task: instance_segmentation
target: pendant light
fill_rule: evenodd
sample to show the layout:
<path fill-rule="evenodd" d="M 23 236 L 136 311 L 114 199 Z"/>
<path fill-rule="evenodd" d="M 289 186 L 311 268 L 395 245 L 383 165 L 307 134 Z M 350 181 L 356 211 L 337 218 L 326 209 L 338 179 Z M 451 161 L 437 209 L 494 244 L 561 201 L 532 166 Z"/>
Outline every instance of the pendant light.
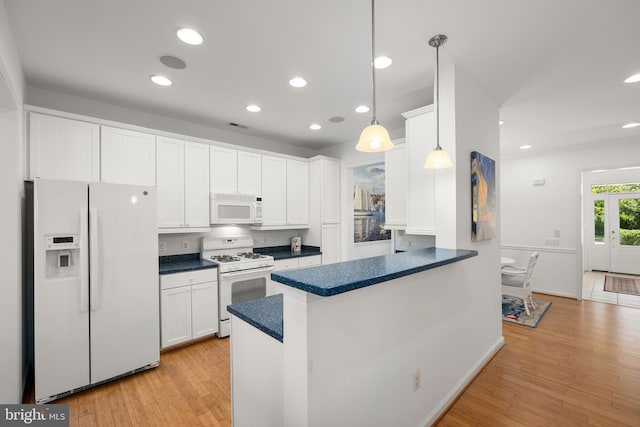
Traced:
<path fill-rule="evenodd" d="M 429 40 L 429 45 L 436 48 L 436 83 L 435 87 L 436 95 L 436 147 L 428 156 L 424 165 L 424 168 L 433 169 L 442 169 L 452 167 L 453 165 L 449 156 L 442 148 L 439 143 L 439 111 L 440 107 L 439 100 L 439 94 L 440 90 L 439 85 L 439 47 L 443 45 L 447 40 L 447 35 L 436 35 Z"/>
<path fill-rule="evenodd" d="M 376 95 L 375 72 L 375 17 L 374 0 L 371 0 L 371 28 L 372 32 L 371 41 L 372 39 L 371 48 L 372 88 L 373 98 L 372 119 L 370 125 L 365 128 L 361 134 L 355 150 L 366 152 L 379 152 L 388 150 L 392 148 L 393 144 L 386 129 L 380 125 L 376 118 Z"/>

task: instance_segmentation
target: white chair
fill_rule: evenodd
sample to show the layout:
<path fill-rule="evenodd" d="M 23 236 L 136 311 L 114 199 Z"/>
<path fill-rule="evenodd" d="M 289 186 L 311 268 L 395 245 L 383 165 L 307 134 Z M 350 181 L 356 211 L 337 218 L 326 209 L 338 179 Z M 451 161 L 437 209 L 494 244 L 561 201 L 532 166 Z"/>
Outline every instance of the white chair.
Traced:
<path fill-rule="evenodd" d="M 529 307 L 535 310 L 535 305 L 532 299 L 531 284 L 532 273 L 538 257 L 538 252 L 534 252 L 530 257 L 527 268 L 523 268 L 508 266 L 503 266 L 501 269 L 502 283 L 502 294 L 505 295 L 514 296 L 522 299 L 528 317 L 531 313 Z"/>

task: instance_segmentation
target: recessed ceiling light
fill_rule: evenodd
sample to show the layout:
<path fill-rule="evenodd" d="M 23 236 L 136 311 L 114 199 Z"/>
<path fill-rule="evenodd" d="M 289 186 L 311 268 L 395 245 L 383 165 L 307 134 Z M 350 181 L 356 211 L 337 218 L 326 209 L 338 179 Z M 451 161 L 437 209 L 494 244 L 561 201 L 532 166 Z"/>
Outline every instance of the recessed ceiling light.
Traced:
<path fill-rule="evenodd" d="M 522 150 L 527 150 L 532 148 L 532 146 L 530 145 L 523 145 L 519 147 Z"/>
<path fill-rule="evenodd" d="M 312 124 L 308 127 L 312 130 L 317 130 L 321 129 L 321 125 L 317 124 L 313 123 L 315 124 Z"/>
<path fill-rule="evenodd" d="M 624 80 L 624 83 L 631 83 L 640 82 L 640 73 L 633 75 Z"/>
<path fill-rule="evenodd" d="M 499 120 L 499 125 L 502 125 L 506 122 L 504 120 Z"/>
<path fill-rule="evenodd" d="M 172 81 L 166 77 L 159 75 L 151 75 L 150 77 L 151 81 L 158 85 L 163 86 L 168 86 L 172 85 Z"/>
<path fill-rule="evenodd" d="M 389 67 L 392 63 L 392 59 L 388 57 L 384 56 L 378 56 L 380 57 L 376 57 L 374 61 L 374 65 L 376 69 L 383 69 Z"/>
<path fill-rule="evenodd" d="M 358 113 L 366 113 L 370 111 L 370 108 L 367 106 L 365 105 L 361 105 L 357 107 L 356 106 L 355 111 Z"/>
<path fill-rule="evenodd" d="M 200 45 L 203 41 L 203 37 L 196 31 L 192 29 L 188 28 L 182 28 L 177 31 L 177 35 L 179 39 L 185 43 L 192 45 Z"/>
<path fill-rule="evenodd" d="M 252 112 L 260 112 L 262 108 L 257 105 L 253 104 L 252 105 L 248 105 L 246 108 L 247 111 Z"/>
<path fill-rule="evenodd" d="M 640 126 L 640 123 L 632 122 L 633 123 L 627 123 L 621 127 L 625 129 L 632 128 Z"/>
<path fill-rule="evenodd" d="M 290 80 L 289 79 L 289 84 L 293 87 L 299 88 L 304 87 L 307 85 L 307 81 L 304 79 L 300 77 L 295 77 Z"/>

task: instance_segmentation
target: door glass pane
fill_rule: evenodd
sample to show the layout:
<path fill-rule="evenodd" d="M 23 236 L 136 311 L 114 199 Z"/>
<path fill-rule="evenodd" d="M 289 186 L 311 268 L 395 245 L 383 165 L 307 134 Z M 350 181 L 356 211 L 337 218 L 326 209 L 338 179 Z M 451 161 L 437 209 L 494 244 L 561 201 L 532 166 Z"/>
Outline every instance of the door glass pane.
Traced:
<path fill-rule="evenodd" d="M 596 243 L 604 243 L 604 227 L 605 221 L 604 200 L 594 200 L 594 234 Z"/>
<path fill-rule="evenodd" d="M 619 223 L 620 245 L 633 246 L 640 246 L 640 198 L 619 199 Z"/>

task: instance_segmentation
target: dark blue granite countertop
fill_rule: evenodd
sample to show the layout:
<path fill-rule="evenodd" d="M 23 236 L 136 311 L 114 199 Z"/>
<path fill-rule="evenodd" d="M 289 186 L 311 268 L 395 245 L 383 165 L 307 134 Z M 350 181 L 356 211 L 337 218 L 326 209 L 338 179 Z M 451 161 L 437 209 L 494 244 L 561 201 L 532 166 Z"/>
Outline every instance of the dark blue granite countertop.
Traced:
<path fill-rule="evenodd" d="M 217 264 L 213 263 L 213 262 L 201 259 L 199 253 L 193 253 L 195 254 L 172 255 L 159 257 L 159 273 L 160 275 L 184 272 L 204 269 L 217 268 Z"/>
<path fill-rule="evenodd" d="M 271 277 L 274 281 L 321 296 L 330 296 L 369 286 L 430 269 L 457 262 L 477 255 L 477 251 L 431 248 L 409 251 L 390 255 L 380 256 L 321 266 L 308 268 L 301 270 L 294 270 L 272 273 Z"/>
<path fill-rule="evenodd" d="M 261 253 L 267 255 L 273 256 L 275 260 L 287 259 L 291 258 L 311 256 L 317 255 L 321 255 L 320 247 L 303 245 L 301 248 L 301 252 L 295 254 L 291 252 L 291 247 L 286 245 L 283 246 L 279 246 L 258 248 L 253 248 L 254 252 Z"/>
<path fill-rule="evenodd" d="M 227 306 L 228 311 L 279 341 L 283 343 L 283 294 L 278 294 L 272 296 L 231 305 Z"/>

